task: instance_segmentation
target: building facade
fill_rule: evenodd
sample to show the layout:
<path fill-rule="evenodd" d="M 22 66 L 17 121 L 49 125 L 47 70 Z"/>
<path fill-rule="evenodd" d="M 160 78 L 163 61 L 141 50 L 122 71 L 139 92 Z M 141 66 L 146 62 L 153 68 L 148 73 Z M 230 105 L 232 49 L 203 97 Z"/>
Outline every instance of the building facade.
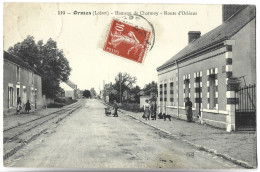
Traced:
<path fill-rule="evenodd" d="M 67 82 L 62 82 L 61 81 L 60 86 L 64 91 L 65 92 L 61 93 L 64 97 L 68 97 L 69 99 L 69 97 L 73 99 L 78 99 L 80 96 L 79 90 L 77 89 L 77 85 L 76 85 L 72 82 L 69 80 L 65 81 Z"/>
<path fill-rule="evenodd" d="M 42 82 L 40 74 L 36 70 L 31 67 L 20 58 L 4 51 L 3 72 L 3 108 L 4 114 L 12 113 L 16 111 L 18 97 L 21 97 L 22 105 L 23 108 L 22 111 L 25 109 L 25 103 L 29 100 L 31 104 L 31 109 L 34 110 L 42 107 Z"/>
<path fill-rule="evenodd" d="M 192 111 L 194 116 L 200 116 L 203 121 L 207 124 L 221 128 L 225 128 L 228 132 L 236 129 L 235 123 L 236 117 L 236 105 L 238 101 L 236 95 L 236 91 L 238 87 L 242 87 L 251 84 L 255 84 L 256 80 L 256 29 L 255 6 L 227 6 L 223 5 L 223 22 L 220 26 L 201 36 L 199 31 L 192 31 L 188 33 L 189 44 L 183 49 L 161 66 L 157 68 L 158 74 L 158 110 L 163 113 L 170 114 L 179 118 L 186 119 L 185 104 L 185 98 L 188 96 L 193 103 Z"/>

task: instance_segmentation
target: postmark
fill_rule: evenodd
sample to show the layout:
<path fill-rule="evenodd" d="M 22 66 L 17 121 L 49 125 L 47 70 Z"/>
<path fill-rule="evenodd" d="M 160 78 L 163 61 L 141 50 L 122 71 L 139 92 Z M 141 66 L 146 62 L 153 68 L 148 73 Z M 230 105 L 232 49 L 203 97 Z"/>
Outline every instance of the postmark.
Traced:
<path fill-rule="evenodd" d="M 103 50 L 109 53 L 140 63 L 142 63 L 145 55 L 147 53 L 148 45 L 151 33 L 151 32 L 142 28 L 114 19 L 113 19 L 111 23 L 111 25 L 107 38 L 106 42 L 103 48 Z"/>

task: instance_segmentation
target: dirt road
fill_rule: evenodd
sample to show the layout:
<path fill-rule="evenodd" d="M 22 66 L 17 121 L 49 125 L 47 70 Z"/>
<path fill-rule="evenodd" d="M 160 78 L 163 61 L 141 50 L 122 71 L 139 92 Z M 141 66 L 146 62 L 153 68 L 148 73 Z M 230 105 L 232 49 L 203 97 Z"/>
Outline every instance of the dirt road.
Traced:
<path fill-rule="evenodd" d="M 58 124 L 53 126 L 45 133 L 19 151 L 14 155 L 4 161 L 5 166 L 16 167 L 35 167 L 78 168 L 174 168 L 197 169 L 212 169 L 235 168 L 243 168 L 228 161 L 199 150 L 158 130 L 142 123 L 129 117 L 119 113 L 119 117 L 111 117 L 104 114 L 104 106 L 99 100 L 86 100 L 85 106 Z"/>

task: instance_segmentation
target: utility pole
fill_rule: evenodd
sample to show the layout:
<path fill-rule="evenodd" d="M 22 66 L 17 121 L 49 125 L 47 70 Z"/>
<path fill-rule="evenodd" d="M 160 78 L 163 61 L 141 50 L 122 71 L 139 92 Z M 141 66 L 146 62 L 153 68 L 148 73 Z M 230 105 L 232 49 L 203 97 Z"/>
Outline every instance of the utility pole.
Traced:
<path fill-rule="evenodd" d="M 120 90 L 119 91 L 119 97 L 120 95 L 119 99 L 119 103 L 121 103 L 122 99 L 121 101 L 121 93 L 122 95 L 121 91 L 122 77 L 122 73 L 120 72 L 118 76 L 117 78 L 116 76 L 116 80 L 119 81 Z"/>
<path fill-rule="evenodd" d="M 121 80 L 121 72 L 120 75 L 120 82 L 119 80 L 120 83 L 120 104 L 122 100 L 121 99 L 122 95 L 121 94 L 122 94 L 121 89 L 121 83 L 122 85 Z"/>

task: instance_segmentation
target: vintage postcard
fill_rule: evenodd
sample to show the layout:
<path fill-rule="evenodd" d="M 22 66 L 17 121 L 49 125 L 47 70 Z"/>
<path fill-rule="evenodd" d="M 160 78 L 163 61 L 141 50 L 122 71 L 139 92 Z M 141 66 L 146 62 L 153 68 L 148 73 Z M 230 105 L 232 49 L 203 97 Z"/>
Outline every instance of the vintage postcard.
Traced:
<path fill-rule="evenodd" d="M 135 170 L 152 169 L 257 169 L 256 100 L 256 6 L 243 4 L 218 4 L 214 5 L 204 4 L 107 4 L 85 3 L 17 3 L 5 2 L 3 10 L 3 155 L 4 168 L 16 167 L 23 168 L 65 168 L 110 170 L 115 169 L 131 169 Z"/>

